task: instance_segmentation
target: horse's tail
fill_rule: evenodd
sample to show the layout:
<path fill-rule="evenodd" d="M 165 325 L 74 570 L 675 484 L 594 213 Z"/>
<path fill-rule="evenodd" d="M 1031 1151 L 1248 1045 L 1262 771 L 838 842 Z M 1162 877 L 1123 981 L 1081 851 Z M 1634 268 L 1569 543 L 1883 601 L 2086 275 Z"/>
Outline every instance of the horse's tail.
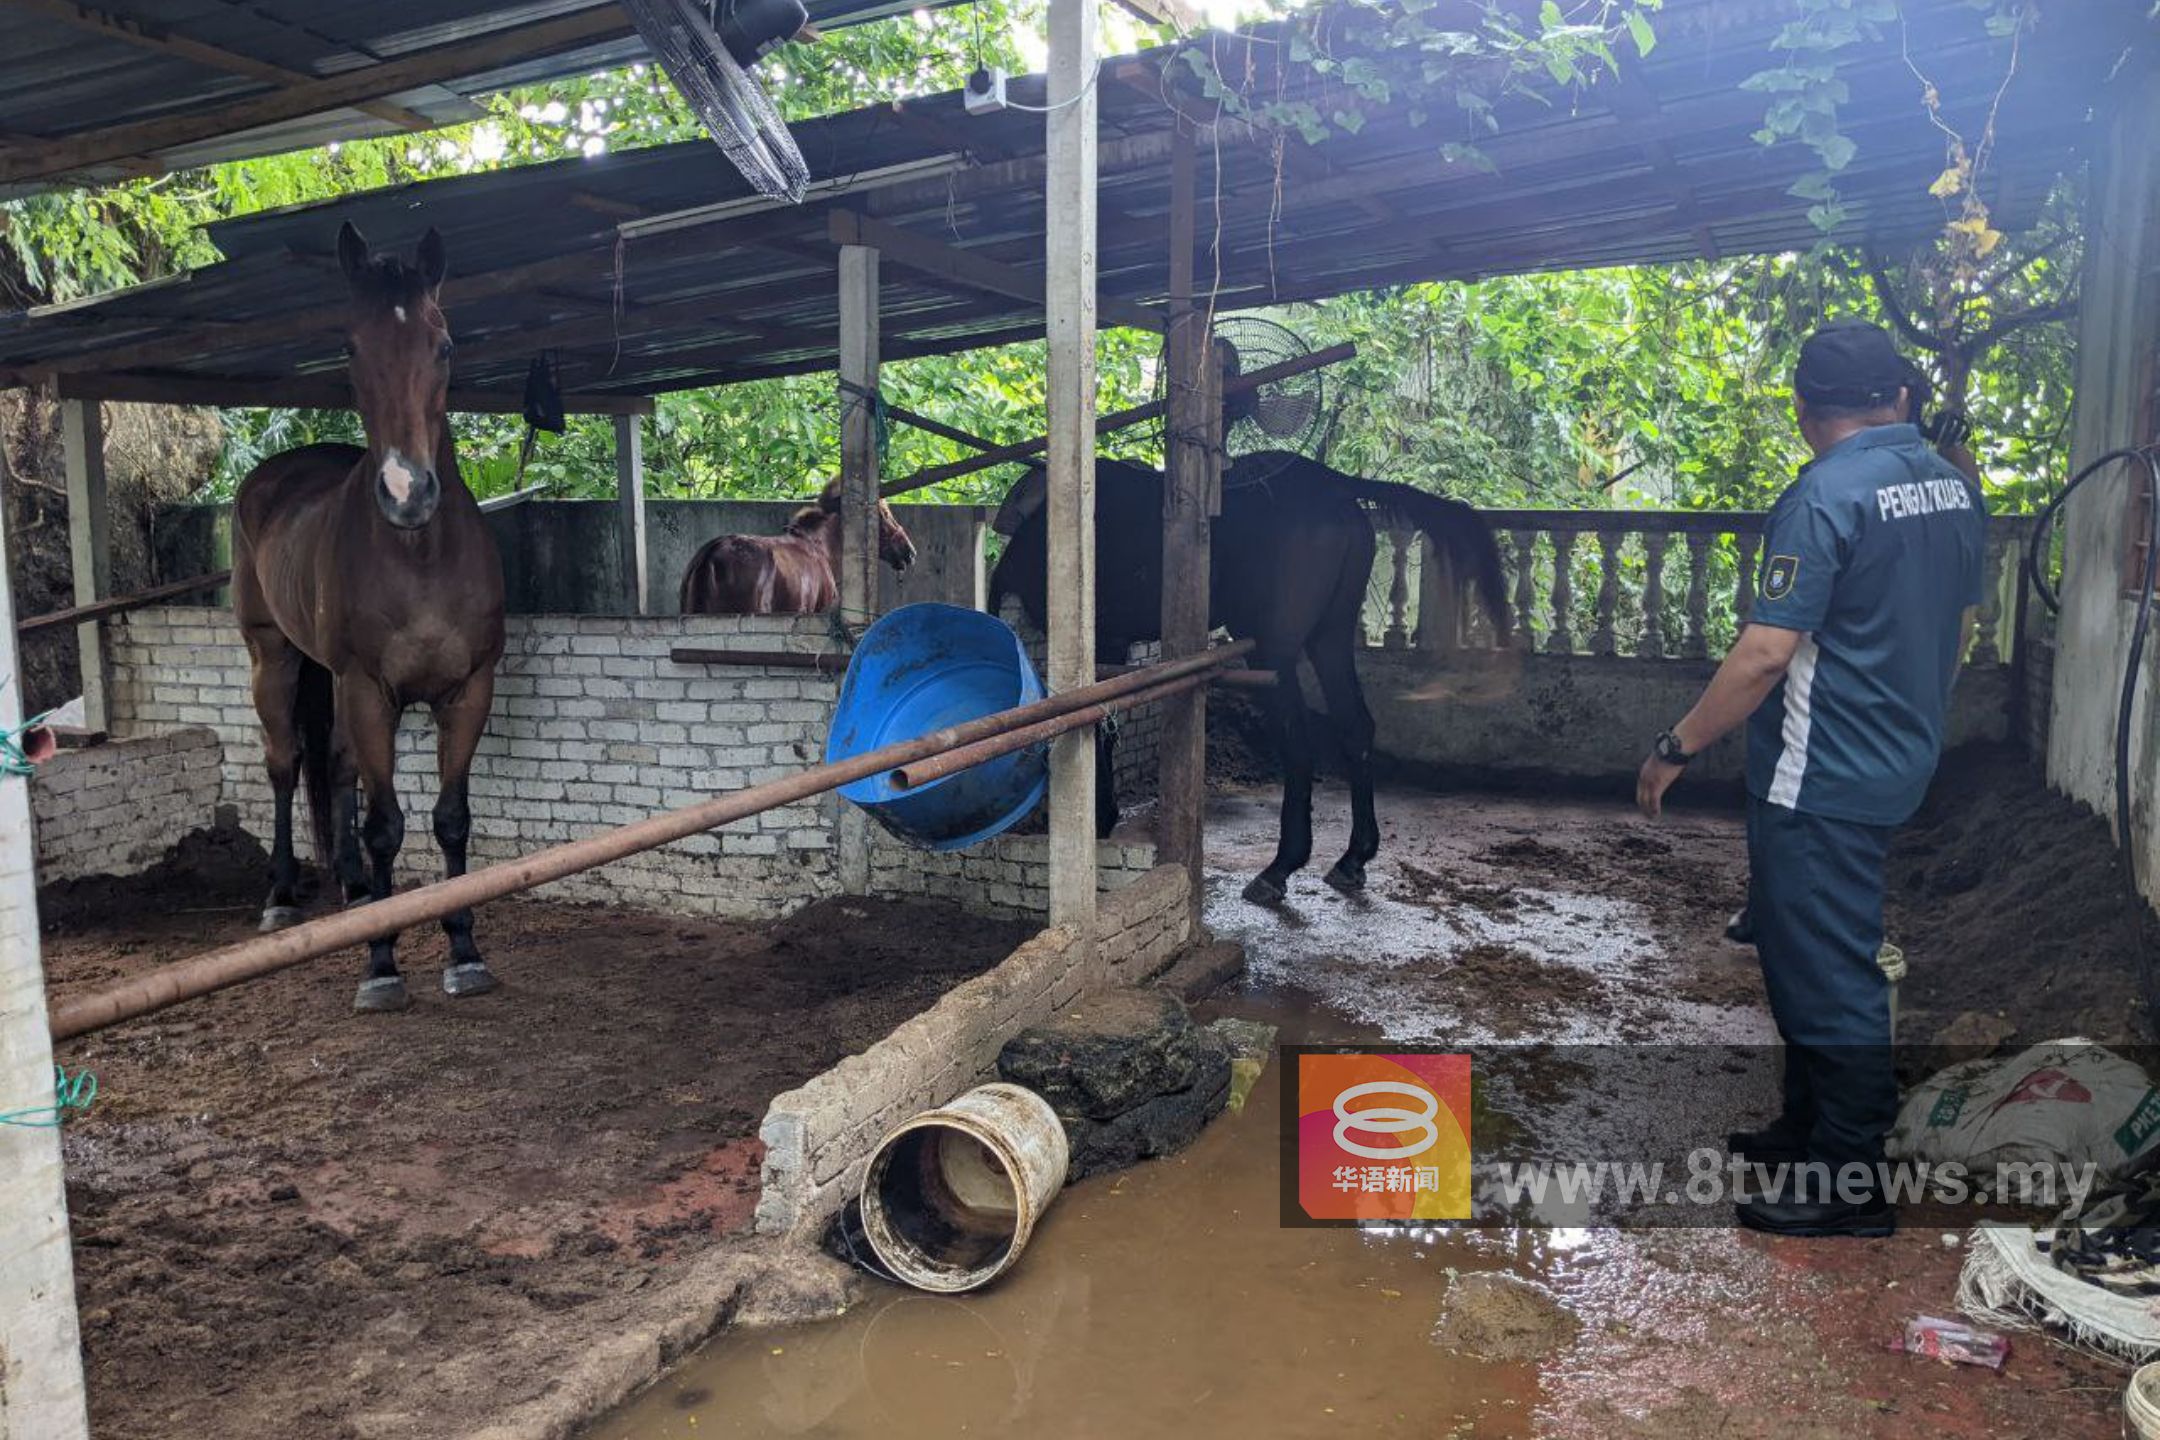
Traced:
<path fill-rule="evenodd" d="M 326 875 L 334 872 L 333 771 L 332 739 L 335 705 L 331 674 L 322 664 L 302 657 L 297 690 L 295 712 L 301 767 L 317 861 Z"/>
<path fill-rule="evenodd" d="M 1494 535 L 1473 506 L 1405 484 L 1344 476 L 1343 480 L 1358 498 L 1407 517 L 1448 560 L 1456 576 L 1473 583 L 1503 647 L 1510 634 L 1510 613 L 1501 559 Z"/>

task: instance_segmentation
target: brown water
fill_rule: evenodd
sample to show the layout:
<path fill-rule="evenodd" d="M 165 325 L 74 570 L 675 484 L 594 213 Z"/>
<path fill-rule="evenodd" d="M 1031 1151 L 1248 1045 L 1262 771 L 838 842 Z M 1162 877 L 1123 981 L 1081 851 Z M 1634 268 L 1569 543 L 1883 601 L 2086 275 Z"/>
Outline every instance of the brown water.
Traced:
<path fill-rule="evenodd" d="M 876 1288 L 867 1302 L 826 1325 L 725 1336 L 593 1434 L 597 1440 L 694 1440 L 725 1436 L 895 1437 L 1002 1433 L 1040 1437 L 1207 1435 L 1527 1436 L 1537 1388 L 1530 1365 L 1488 1365 L 1442 1353 L 1430 1341 L 1449 1264 L 1491 1269 L 1502 1260 L 1467 1243 L 1375 1238 L 1353 1231 L 1280 1228 L 1277 1216 L 1277 1091 L 1271 1071 L 1240 1114 L 1223 1116 L 1183 1155 L 1070 1187 L 1051 1208 L 1016 1270 L 988 1291 L 949 1299 Z"/>
<path fill-rule="evenodd" d="M 1056 1200 L 1013 1270 L 982 1293 L 929 1297 L 870 1282 L 859 1306 L 825 1325 L 725 1334 L 589 1434 L 590 1440 L 691 1440 L 715 1436 L 924 1437 L 993 1433 L 1039 1439 L 1172 1436 L 1651 1437 L 1876 1433 L 1834 1369 L 1815 1363 L 1815 1337 L 1773 1258 L 1730 1232 L 1633 1233 L 1557 1228 L 1437 1231 L 1284 1229 L 1279 1223 L 1279 1071 L 1271 1065 L 1241 1113 L 1221 1116 L 1185 1154 L 1074 1185 Z M 1276 1024 L 1285 1043 L 1379 1041 L 1487 1046 L 1499 1034 L 1560 1043 L 1765 1029 L 1757 1013 L 1668 995 L 1674 966 L 1644 908 L 1655 888 L 1629 895 L 1567 877 L 1516 886 L 1517 902 L 1482 908 L 1424 900 L 1397 865 L 1488 881 L 1507 877 L 1484 852 L 1502 842 L 1573 840 L 1589 856 L 1610 847 L 1614 810 L 1394 797 L 1385 810 L 1389 842 L 1370 894 L 1350 901 L 1304 882 L 1280 911 L 1256 911 L 1236 895 L 1273 846 L 1273 798 L 1224 800 L 1211 807 L 1209 924 L 1247 943 L 1251 973 L 1215 1010 Z M 1454 1275 L 1501 1270 L 1542 1284 L 1574 1318 L 1491 1361 L 1455 1352 L 1435 1326 L 1473 1312 Z M 1584 978 L 1589 988 L 1571 1005 L 1535 993 L 1507 998 L 1450 980 L 1447 966 L 1469 946 L 1500 944 Z M 1836 1416 L 1828 1430 L 1734 1427 L 1760 1403 L 1764 1356 L 1817 1373 L 1831 1398 L 1800 1391 L 1802 1414 Z M 1681 854 L 1668 863 L 1699 871 L 1724 859 L 1732 837 L 1702 824 L 1666 829 Z M 1696 1129 L 1718 1135 L 1757 1102 L 1720 1084 L 1670 1085 L 1709 1106 Z M 1699 927 L 1711 937 L 1722 914 L 1711 904 Z M 1339 805 L 1323 805 L 1323 824 L 1343 825 Z"/>

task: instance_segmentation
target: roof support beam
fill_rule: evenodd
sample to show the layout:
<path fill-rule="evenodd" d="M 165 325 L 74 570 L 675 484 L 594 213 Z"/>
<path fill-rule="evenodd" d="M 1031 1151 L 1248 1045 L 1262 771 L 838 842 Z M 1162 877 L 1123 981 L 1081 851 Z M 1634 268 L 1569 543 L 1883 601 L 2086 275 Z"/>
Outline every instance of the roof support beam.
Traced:
<path fill-rule="evenodd" d="M 829 238 L 835 246 L 866 245 L 875 247 L 895 263 L 955 286 L 1045 305 L 1046 287 L 1043 277 L 852 211 L 836 210 L 829 215 Z M 1164 317 L 1151 308 L 1106 296 L 1097 296 L 1094 309 L 1109 324 L 1162 332 Z"/>
<path fill-rule="evenodd" d="M 224 72 L 249 76 L 283 88 L 309 84 L 320 77 L 197 41 L 137 18 L 118 15 L 70 0 L 3 0 L 14 8 L 32 11 L 58 23 L 150 51 L 166 54 Z M 408 130 L 429 130 L 438 123 L 417 111 L 385 101 L 370 100 L 352 107 Z"/>
<path fill-rule="evenodd" d="M 64 376 L 58 384 L 62 400 L 108 400 L 168 404 L 351 410 L 354 397 L 344 380 L 236 379 L 116 374 Z M 599 394 L 570 394 L 562 397 L 566 414 L 642 415 L 652 413 L 653 403 L 648 397 Z M 491 392 L 452 388 L 448 394 L 447 410 L 458 413 L 521 414 L 525 400 L 522 392 Z"/>
<path fill-rule="evenodd" d="M 52 140 L 25 154 L 0 157 L 0 184 L 17 184 L 197 143 L 230 134 L 351 107 L 406 90 L 475 74 L 508 62 L 530 59 L 633 34 L 628 17 L 612 1 L 565 15 L 411 53 L 377 65 L 302 83 L 214 108 L 118 125 Z"/>

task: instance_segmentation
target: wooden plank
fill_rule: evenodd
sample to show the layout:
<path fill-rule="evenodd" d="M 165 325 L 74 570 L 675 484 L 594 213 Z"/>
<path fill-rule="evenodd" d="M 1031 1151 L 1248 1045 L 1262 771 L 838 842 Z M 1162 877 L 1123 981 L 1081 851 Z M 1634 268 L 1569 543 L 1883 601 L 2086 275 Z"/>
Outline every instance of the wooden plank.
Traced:
<path fill-rule="evenodd" d="M 835 245 L 873 245 L 896 263 L 951 284 L 1044 305 L 1047 286 L 1043 277 L 853 211 L 835 209 L 829 216 L 829 237 Z M 1161 332 L 1164 318 L 1150 307 L 1109 297 L 1094 297 L 1092 308 L 1113 325 Z"/>
<path fill-rule="evenodd" d="M 58 1129 L 0 1123 L 0 1388 L 0 1440 L 87 1440 L 89 1432 Z M 27 782 L 12 778 L 0 780 L 0 1112 L 31 1109 L 52 1103 L 54 1074 L 37 913 L 34 833 Z M 5 505 L 0 507 L 0 733 L 12 733 L 25 718 L 17 653 Z"/>
<path fill-rule="evenodd" d="M 1211 340 L 1212 306 L 1195 298 L 1196 231 L 1195 154 L 1189 130 L 1181 125 L 1171 167 L 1171 235 L 1168 262 L 1171 319 L 1166 348 L 1169 411 L 1163 525 L 1161 620 L 1162 659 L 1180 658 L 1206 649 L 1210 627 L 1210 524 L 1219 482 L 1221 413 L 1220 372 Z M 1163 861 L 1186 867 L 1190 885 L 1187 935 L 1197 933 L 1203 894 L 1206 686 L 1163 702 L 1159 757 L 1158 851 Z"/>
<path fill-rule="evenodd" d="M 643 615 L 651 614 L 648 569 L 648 540 L 641 419 L 633 415 L 620 415 L 614 418 L 615 456 L 620 552 L 628 614 Z"/>
<path fill-rule="evenodd" d="M 635 33 L 626 15 L 611 1 L 594 7 L 422 50 L 381 63 L 207 109 L 117 125 L 48 141 L 25 154 L 0 157 L 0 184 L 16 184 L 197 143 L 219 137 L 351 107 L 395 93 L 479 73 L 505 63 L 535 58 Z"/>
<path fill-rule="evenodd" d="M 1145 23 L 1167 26 L 1180 34 L 1189 34 L 1206 28 L 1206 17 L 1199 7 L 1186 0 L 1116 0 L 1121 7 Z"/>
<path fill-rule="evenodd" d="M 58 380 L 59 395 L 64 399 L 99 399 L 145 403 L 278 408 L 353 409 L 350 386 L 342 380 L 305 380 L 111 374 L 70 374 Z M 643 415 L 653 413 L 653 400 L 646 396 L 574 393 L 562 397 L 567 414 Z M 520 414 L 525 401 L 522 392 L 493 392 L 453 388 L 448 393 L 448 409 L 454 413 Z"/>
<path fill-rule="evenodd" d="M 51 20 L 122 43 L 187 60 L 208 68 L 246 76 L 285 88 L 311 83 L 320 77 L 201 42 L 135 17 L 115 14 L 72 0 L 0 0 L 16 9 L 31 11 Z M 419 112 L 385 101 L 365 101 L 352 107 L 413 132 L 434 129 L 440 123 Z"/>
<path fill-rule="evenodd" d="M 1048 687 L 1053 693 L 1075 690 L 1094 682 L 1095 639 L 1094 454 L 1096 378 L 1097 7 L 1095 0 L 1049 0 L 1048 50 L 1045 303 L 1047 347 Z M 1050 923 L 1074 931 L 1084 959 L 1093 957 L 1098 897 L 1095 737 L 1083 728 L 1055 738 L 1050 755 Z"/>
<path fill-rule="evenodd" d="M 63 400 L 61 410 L 73 594 L 77 607 L 90 605 L 106 597 L 110 588 L 109 504 L 104 449 L 103 409 L 98 401 Z M 102 622 L 89 618 L 76 627 L 85 724 L 92 729 L 109 729 L 108 679 Z"/>

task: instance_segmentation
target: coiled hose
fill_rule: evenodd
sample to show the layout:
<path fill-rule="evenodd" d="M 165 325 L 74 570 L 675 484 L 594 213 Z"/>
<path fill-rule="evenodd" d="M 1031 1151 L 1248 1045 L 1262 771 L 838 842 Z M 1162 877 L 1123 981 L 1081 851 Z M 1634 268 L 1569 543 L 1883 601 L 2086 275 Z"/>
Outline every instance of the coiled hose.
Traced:
<path fill-rule="evenodd" d="M 2028 544 L 2024 572 L 2051 614 L 2060 614 L 2060 599 L 2046 580 L 2043 563 L 2055 515 L 2080 485 L 2103 469 L 2117 462 L 2138 462 L 2145 468 L 2147 501 L 2144 558 L 2138 586 L 2138 606 L 2119 697 L 2115 742 L 2116 836 L 2130 884 L 2135 891 L 2136 871 L 2131 822 L 2131 771 L 2130 738 L 2137 683 L 2153 610 L 2153 567 L 2160 558 L 2160 459 L 2150 447 L 2113 449 L 2085 466 L 2043 508 Z"/>

